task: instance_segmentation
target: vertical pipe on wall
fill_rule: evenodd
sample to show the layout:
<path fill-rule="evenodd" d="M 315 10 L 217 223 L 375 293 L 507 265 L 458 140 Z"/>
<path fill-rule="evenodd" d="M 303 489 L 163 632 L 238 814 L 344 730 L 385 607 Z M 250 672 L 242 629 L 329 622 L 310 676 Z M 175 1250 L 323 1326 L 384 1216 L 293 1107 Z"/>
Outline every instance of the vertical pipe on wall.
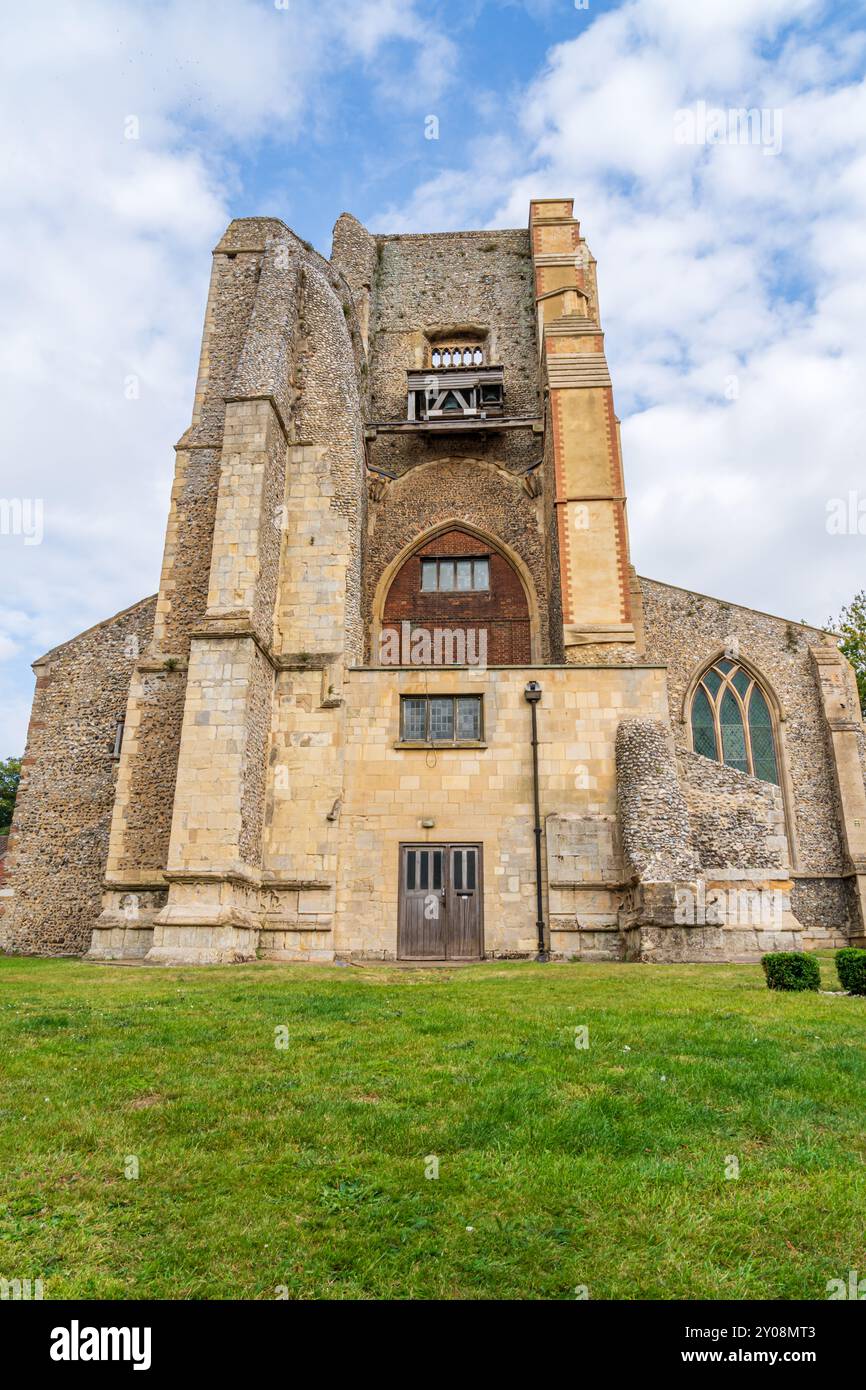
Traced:
<path fill-rule="evenodd" d="M 542 696 L 542 688 L 538 682 L 530 681 L 525 688 L 524 694 L 531 710 L 534 814 L 535 859 L 536 881 L 536 908 L 537 914 L 536 925 L 538 950 L 536 960 L 540 962 L 548 962 L 550 957 L 545 938 L 545 926 L 543 908 L 542 869 L 542 826 L 540 812 L 538 749 L 537 706 Z"/>

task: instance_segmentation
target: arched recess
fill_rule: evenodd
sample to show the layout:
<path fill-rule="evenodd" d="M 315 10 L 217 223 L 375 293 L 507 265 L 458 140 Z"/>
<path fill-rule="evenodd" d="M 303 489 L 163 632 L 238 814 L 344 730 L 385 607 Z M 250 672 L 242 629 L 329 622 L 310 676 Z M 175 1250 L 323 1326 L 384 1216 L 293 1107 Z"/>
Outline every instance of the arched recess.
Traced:
<path fill-rule="evenodd" d="M 693 716 L 696 697 L 703 693 L 708 674 L 720 670 L 728 684 L 737 671 L 741 671 L 760 693 L 768 713 L 777 772 L 777 781 L 782 797 L 788 843 L 792 868 L 796 869 L 800 863 L 799 847 L 794 806 L 793 786 L 789 770 L 785 736 L 786 710 L 773 685 L 754 661 L 740 652 L 734 657 L 729 647 L 719 646 L 694 667 L 684 693 L 679 714 L 688 747 L 696 752 Z M 752 736 L 742 696 L 747 687 L 744 682 L 732 693 L 739 696 L 739 707 L 744 720 L 744 735 L 749 744 Z M 717 703 L 712 712 L 715 717 L 717 755 L 714 759 L 723 765 L 736 766 L 724 758 L 723 737 L 718 732 Z M 745 769 L 754 775 L 754 760 L 750 758 L 751 765 Z M 716 698 L 725 689 L 723 685 L 714 692 Z"/>
<path fill-rule="evenodd" d="M 532 577 L 524 561 L 503 541 L 489 532 L 457 517 L 452 517 L 429 528 L 406 545 L 383 570 L 375 590 L 372 608 L 370 658 L 373 665 L 377 664 L 381 635 L 386 622 L 389 596 L 396 580 L 407 564 L 424 552 L 427 559 L 442 548 L 435 544 L 440 538 L 444 539 L 452 533 L 460 533 L 478 543 L 461 552 L 455 551 L 449 558 L 458 559 L 470 554 L 496 556 L 506 565 L 519 583 L 519 590 L 525 603 L 525 613 L 529 628 L 529 653 L 527 665 L 539 664 L 541 657 L 541 645 L 539 607 Z M 486 621 L 495 622 L 502 620 L 494 610 Z M 447 624 L 448 618 L 440 611 L 435 620 Z M 487 664 L 525 664 L 496 661 L 490 656 Z M 470 620 L 479 623 L 486 619 L 480 610 L 477 617 Z M 497 572 L 491 566 L 491 576 Z"/>

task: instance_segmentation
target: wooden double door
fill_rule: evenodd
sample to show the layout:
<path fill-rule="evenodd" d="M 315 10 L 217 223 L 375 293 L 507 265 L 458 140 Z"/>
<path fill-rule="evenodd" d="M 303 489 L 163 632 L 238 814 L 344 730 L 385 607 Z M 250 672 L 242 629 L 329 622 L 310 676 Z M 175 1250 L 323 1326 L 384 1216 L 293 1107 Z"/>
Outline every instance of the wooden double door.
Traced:
<path fill-rule="evenodd" d="M 398 956 L 405 959 L 479 959 L 483 954 L 482 850 L 479 844 L 407 844 L 401 846 L 398 939 Z"/>

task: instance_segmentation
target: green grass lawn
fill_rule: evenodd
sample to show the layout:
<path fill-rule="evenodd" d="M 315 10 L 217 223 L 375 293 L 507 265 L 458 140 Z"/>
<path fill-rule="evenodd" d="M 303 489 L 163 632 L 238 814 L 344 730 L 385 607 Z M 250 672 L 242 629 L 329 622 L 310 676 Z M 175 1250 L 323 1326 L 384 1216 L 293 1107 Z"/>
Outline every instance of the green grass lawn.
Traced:
<path fill-rule="evenodd" d="M 260 965 L 206 970 L 99 967 L 77 961 L 0 958 L 0 1277 L 43 1278 L 45 1298 L 274 1298 L 283 1285 L 291 1298 L 572 1298 L 582 1284 L 594 1299 L 824 1298 L 827 1280 L 866 1269 L 866 997 L 769 993 L 759 967 L 489 964 L 454 971 Z M 839 989 L 830 960 L 824 960 L 824 988 Z M 589 1049 L 574 1047 L 579 1026 L 589 1026 Z M 740 1162 L 739 1179 L 725 1178 L 728 1155 Z M 288 1047 L 274 1046 L 278 1027 L 287 1028 Z M 131 1156 L 138 1160 L 139 1177 L 124 1176 Z"/>

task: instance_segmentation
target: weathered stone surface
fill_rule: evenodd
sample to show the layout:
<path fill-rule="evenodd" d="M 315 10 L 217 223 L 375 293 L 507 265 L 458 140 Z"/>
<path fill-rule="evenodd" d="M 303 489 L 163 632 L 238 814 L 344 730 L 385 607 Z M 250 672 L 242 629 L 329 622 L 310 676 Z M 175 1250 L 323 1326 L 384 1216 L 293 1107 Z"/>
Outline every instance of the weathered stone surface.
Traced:
<path fill-rule="evenodd" d="M 824 652 L 833 660 L 835 651 L 827 634 L 805 625 L 644 578 L 640 579 L 648 658 L 666 660 L 673 726 L 677 747 L 687 754 L 691 744 L 687 696 L 697 673 L 727 648 L 736 651 L 758 675 L 774 712 L 777 756 L 780 766 L 780 795 L 789 864 L 795 883 L 792 901 L 797 916 L 815 940 L 829 945 L 845 943 L 845 932 L 856 935 L 862 928 L 856 886 L 848 876 L 853 866 L 842 835 L 846 819 L 840 804 L 835 760 L 815 669 L 815 657 Z M 704 781 L 705 854 L 712 860 L 709 840 L 715 841 L 715 859 L 724 858 L 726 840 L 737 839 L 733 824 L 739 816 L 740 833 L 747 838 L 742 799 L 737 793 L 727 810 L 724 787 L 746 789 L 742 775 L 702 759 L 688 763 L 692 799 L 700 796 L 699 783 Z M 863 785 L 864 733 L 853 686 L 853 673 L 844 661 L 847 708 L 862 770 L 855 777 Z M 718 811 L 711 809 L 714 795 Z"/>
<path fill-rule="evenodd" d="M 866 909 L 866 744 L 851 671 L 824 632 L 635 576 L 629 556 L 619 429 L 604 349 L 595 266 L 568 199 L 534 200 L 528 230 L 373 236 L 347 213 L 337 221 L 330 263 L 273 217 L 234 220 L 215 249 L 192 420 L 179 445 L 158 596 L 73 639 L 38 662 L 33 721 L 0 908 L 0 944 L 17 951 L 90 951 L 91 958 L 214 963 L 254 959 L 393 958 L 398 952 L 399 857 L 403 844 L 476 844 L 482 849 L 484 954 L 520 958 L 536 951 L 534 812 L 527 681 L 537 680 L 543 912 L 553 955 L 659 961 L 754 958 L 766 949 L 861 940 Z M 736 647 L 768 698 L 779 767 L 778 788 L 693 753 L 688 706 L 698 676 L 727 647 Z M 504 400 L 476 417 L 409 420 L 406 371 L 433 371 L 433 353 L 449 343 L 503 369 Z M 458 624 L 481 613 L 501 625 L 490 666 L 379 665 L 382 621 Z M 482 697 L 483 739 L 406 746 L 400 697 L 440 699 Z M 469 555 L 489 554 L 496 591 L 483 598 L 422 591 L 421 554 Z M 112 755 L 116 722 L 126 713 L 120 766 Z"/>
<path fill-rule="evenodd" d="M 622 719 L 616 737 L 618 804 L 625 857 L 635 873 L 644 881 L 672 882 L 695 878 L 701 867 L 693 846 L 687 804 L 679 782 L 676 758 L 669 728 L 660 720 Z"/>
<path fill-rule="evenodd" d="M 11 897 L 0 898 L 0 946 L 7 951 L 51 955 L 87 951 L 92 929 L 98 915 L 118 767 L 114 752 L 118 725 L 125 715 L 130 676 L 137 657 L 151 639 L 156 599 L 149 598 L 47 653 L 36 665 L 37 685 L 6 862 Z"/>
<path fill-rule="evenodd" d="M 689 751 L 681 751 L 678 758 L 679 770 L 692 827 L 692 843 L 702 868 L 762 868 L 789 871 L 789 859 L 781 791 L 773 785 Z"/>

